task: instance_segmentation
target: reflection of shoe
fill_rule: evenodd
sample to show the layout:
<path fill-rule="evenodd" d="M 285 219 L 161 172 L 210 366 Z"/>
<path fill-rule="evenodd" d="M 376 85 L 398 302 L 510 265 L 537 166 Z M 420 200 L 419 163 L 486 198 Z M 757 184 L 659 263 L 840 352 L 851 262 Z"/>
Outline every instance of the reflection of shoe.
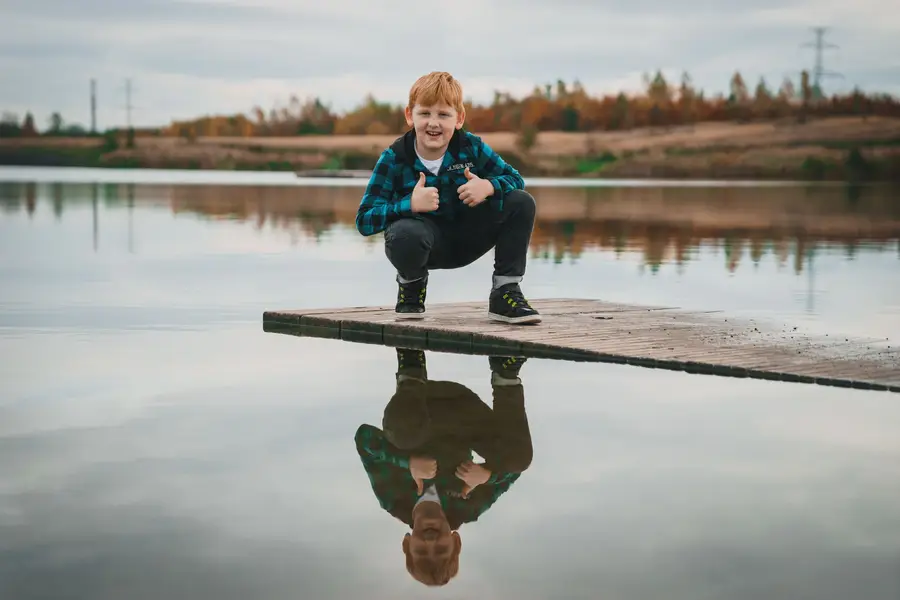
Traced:
<path fill-rule="evenodd" d="M 399 288 L 395 310 L 397 318 L 406 319 L 420 319 L 425 317 L 425 303 L 427 287 L 427 276 L 419 280 L 407 283 L 398 283 Z"/>
<path fill-rule="evenodd" d="M 400 348 L 396 348 L 398 366 L 397 373 L 398 377 L 420 379 L 427 379 L 426 359 L 424 352 L 420 350 Z"/>
<path fill-rule="evenodd" d="M 499 377 L 507 379 L 514 379 L 518 378 L 521 367 L 526 361 L 527 357 L 518 357 L 490 356 L 489 362 L 492 372 L 497 374 Z"/>
<path fill-rule="evenodd" d="M 531 307 L 528 301 L 524 296 L 518 284 L 512 283 L 503 286 L 492 292 L 489 301 L 489 316 L 491 320 L 514 324 L 536 323 L 541 321 L 541 317 L 537 310 Z"/>

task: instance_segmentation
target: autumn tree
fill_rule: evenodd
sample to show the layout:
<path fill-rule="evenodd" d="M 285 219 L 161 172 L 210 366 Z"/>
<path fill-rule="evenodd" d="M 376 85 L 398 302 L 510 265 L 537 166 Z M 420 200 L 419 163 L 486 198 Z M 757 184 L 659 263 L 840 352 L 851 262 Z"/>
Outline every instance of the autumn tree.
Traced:
<path fill-rule="evenodd" d="M 769 117 L 773 116 L 772 112 L 773 106 L 773 98 L 766 84 L 764 77 L 761 77 L 756 87 L 754 94 L 753 107 L 753 111 L 757 117 Z"/>
<path fill-rule="evenodd" d="M 30 137 L 37 136 L 38 134 L 32 113 L 30 112 L 27 112 L 22 125 L 21 130 L 21 134 L 26 137 Z"/>
<path fill-rule="evenodd" d="M 643 76 L 644 89 L 640 93 L 628 95 L 622 92 L 591 96 L 577 79 L 570 84 L 560 79 L 535 85 L 531 93 L 518 99 L 506 91 L 496 90 L 489 102 L 480 104 L 466 98 L 466 128 L 477 133 L 500 131 L 515 132 L 526 141 L 535 131 L 620 131 L 639 127 L 737 120 L 778 118 L 795 114 L 803 121 L 814 109 L 817 114 L 862 114 L 900 116 L 900 105 L 894 97 L 887 94 L 866 95 L 857 90 L 848 95 L 817 99 L 817 90 L 810 86 L 809 73 L 802 72 L 799 95 L 790 78 L 785 78 L 775 95 L 762 77 L 750 92 L 740 71 L 734 71 L 727 83 L 727 93 L 708 94 L 695 87 L 688 72 L 682 72 L 680 85 L 669 83 L 661 70 Z M 292 94 L 286 103 L 266 109 L 255 105 L 246 115 L 213 116 L 172 124 L 163 130 L 163 135 L 181 135 L 191 139 L 197 135 L 222 136 L 286 136 L 320 134 L 399 134 L 407 129 L 402 106 L 376 100 L 370 93 L 358 106 L 341 114 L 334 111 L 318 96 L 304 99 Z M 17 119 L 7 120 L 3 135 L 20 135 L 22 128 Z M 69 133 L 71 128 L 64 128 L 61 117 L 55 127 L 51 121 L 50 132 Z"/>
<path fill-rule="evenodd" d="M 3 112 L 2 116 L 0 116 L 0 137 L 17 137 L 21 135 L 22 129 L 21 124 L 20 126 L 18 115 L 10 112 Z"/>
<path fill-rule="evenodd" d="M 697 119 L 697 96 L 690 76 L 686 71 L 682 75 L 678 96 L 678 104 L 680 120 L 684 123 L 694 123 Z"/>

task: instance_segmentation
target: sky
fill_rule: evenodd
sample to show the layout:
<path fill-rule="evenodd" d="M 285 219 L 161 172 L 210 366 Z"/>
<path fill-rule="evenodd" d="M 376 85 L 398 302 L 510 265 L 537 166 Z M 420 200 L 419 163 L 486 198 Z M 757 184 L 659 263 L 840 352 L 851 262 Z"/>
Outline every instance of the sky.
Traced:
<path fill-rule="evenodd" d="M 462 81 L 467 97 L 477 102 L 489 102 L 495 89 L 525 96 L 536 84 L 579 80 L 592 95 L 640 89 L 642 73 L 659 70 L 676 81 L 686 69 L 696 85 L 711 93 L 724 92 L 736 68 L 753 87 L 762 75 L 774 90 L 785 77 L 813 67 L 814 50 L 802 45 L 815 39 L 812 27 L 827 26 L 826 41 L 840 47 L 825 50 L 825 67 L 844 76 L 823 80 L 826 92 L 860 89 L 900 95 L 900 15 L 894 0 L 685 0 L 677 2 L 635 0 L 625 3 L 602 0 L 462 0 L 436 5 L 408 0 L 338 0 L 331 4 L 295 0 L 0 0 L 4 28 L 0 46 L 0 111 L 34 114 L 39 128 L 45 128 L 51 113 L 58 110 L 66 123 L 90 124 L 90 79 L 97 80 L 97 124 L 100 129 L 126 124 L 126 79 L 131 79 L 132 124 L 153 127 L 206 114 L 249 113 L 256 105 L 266 110 L 287 105 L 292 94 L 302 99 L 318 96 L 339 112 L 353 109 L 369 92 L 380 100 L 403 103 L 414 78 L 433 70 L 448 70 Z"/>

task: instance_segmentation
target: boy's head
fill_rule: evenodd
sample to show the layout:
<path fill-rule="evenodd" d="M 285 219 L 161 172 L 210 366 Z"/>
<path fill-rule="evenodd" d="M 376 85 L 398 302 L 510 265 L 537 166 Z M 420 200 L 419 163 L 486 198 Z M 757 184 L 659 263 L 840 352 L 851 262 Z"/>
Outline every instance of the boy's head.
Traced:
<path fill-rule="evenodd" d="M 403 552 L 406 558 L 406 569 L 417 581 L 430 586 L 444 585 L 457 575 L 459 567 L 459 557 L 462 543 L 458 532 L 452 531 L 439 503 L 427 501 L 418 504 L 413 512 L 413 523 L 412 532 L 405 534 L 402 544 Z"/>
<path fill-rule="evenodd" d="M 462 87 L 448 72 L 433 72 L 419 78 L 410 89 L 408 104 L 405 110 L 406 121 L 409 127 L 415 128 L 417 148 L 421 154 L 436 158 L 445 151 L 455 131 L 461 128 L 465 120 L 465 112 Z"/>

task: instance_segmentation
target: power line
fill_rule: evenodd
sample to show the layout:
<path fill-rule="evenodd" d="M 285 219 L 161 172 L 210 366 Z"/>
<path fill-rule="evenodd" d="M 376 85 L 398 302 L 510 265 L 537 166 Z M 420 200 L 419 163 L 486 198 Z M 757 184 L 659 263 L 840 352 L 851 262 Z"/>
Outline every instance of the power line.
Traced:
<path fill-rule="evenodd" d="M 815 49 L 815 61 L 813 71 L 813 88 L 821 94 L 821 81 L 823 77 L 836 77 L 843 78 L 842 74 L 832 71 L 826 70 L 824 66 L 824 59 L 823 57 L 825 48 L 839 48 L 839 46 L 824 41 L 824 36 L 827 28 L 823 27 L 813 27 L 812 29 L 816 37 L 815 42 L 809 42 L 805 43 L 800 47 L 810 47 Z"/>

